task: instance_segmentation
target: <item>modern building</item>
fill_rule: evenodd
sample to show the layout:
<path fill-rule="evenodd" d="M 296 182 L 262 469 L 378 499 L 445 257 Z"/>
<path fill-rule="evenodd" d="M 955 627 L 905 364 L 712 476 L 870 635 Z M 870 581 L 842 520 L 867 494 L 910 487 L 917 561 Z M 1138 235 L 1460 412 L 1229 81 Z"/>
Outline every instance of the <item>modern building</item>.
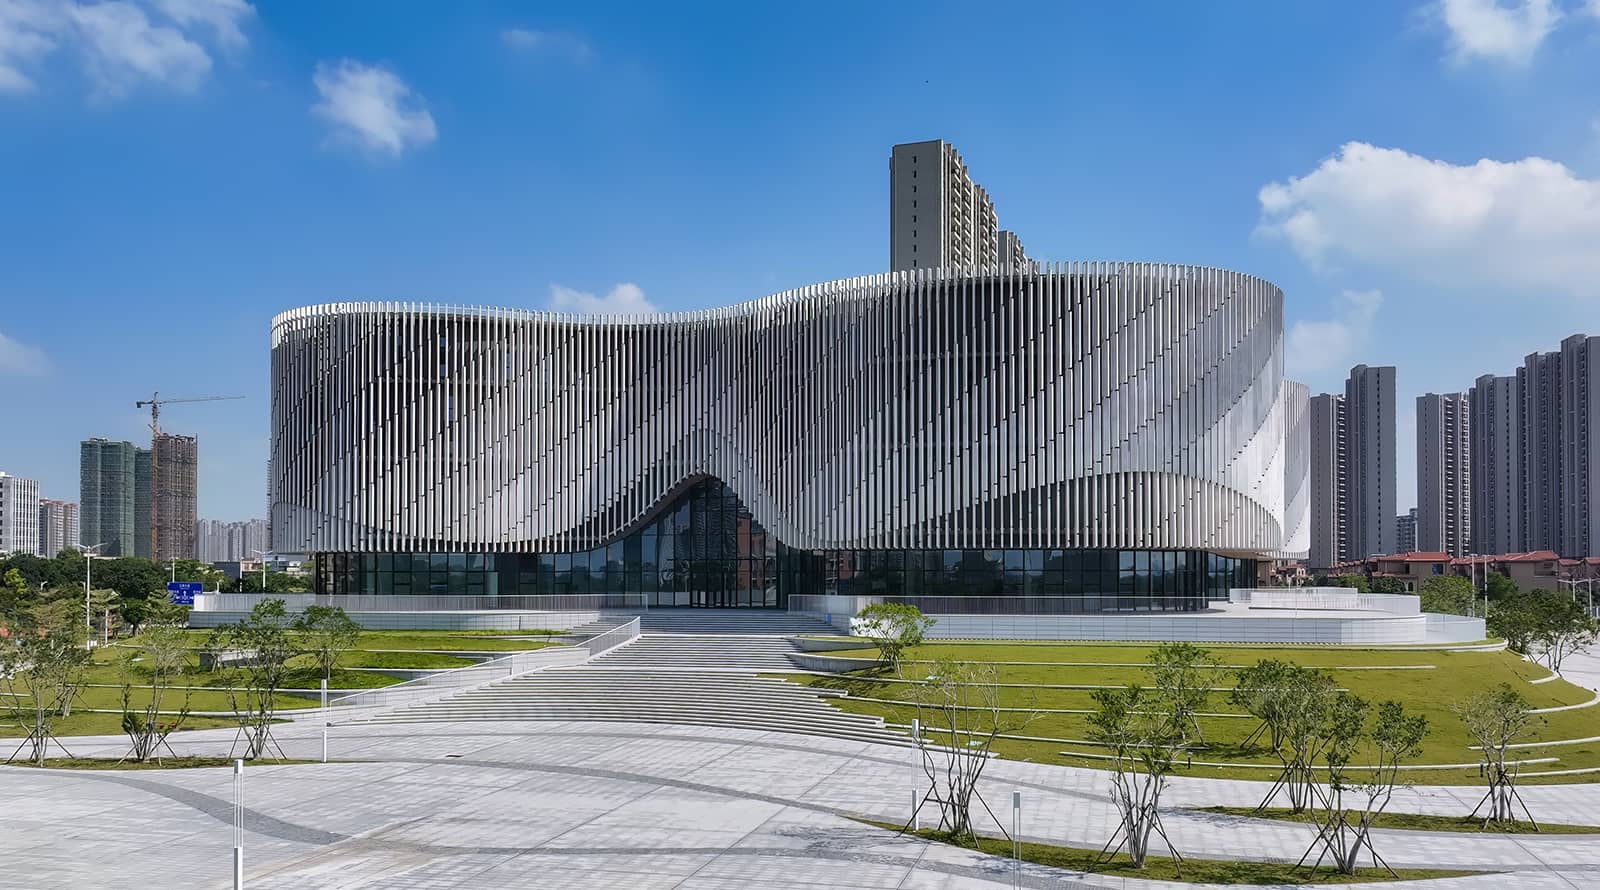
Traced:
<path fill-rule="evenodd" d="M 1275 556 L 1280 560 L 1300 560 L 1307 557 L 1311 541 L 1311 525 L 1310 508 L 1311 486 L 1310 392 L 1306 384 L 1285 380 L 1281 399 L 1285 412 L 1285 451 L 1283 476 L 1285 480 L 1284 507 L 1286 520 L 1283 548 Z"/>
<path fill-rule="evenodd" d="M 1396 517 L 1397 554 L 1408 554 L 1418 551 L 1418 511 L 1416 507 L 1412 507 L 1407 512 Z"/>
<path fill-rule="evenodd" d="M 1395 368 L 1391 366 L 1373 367 L 1358 365 L 1352 369 L 1345 388 L 1346 429 L 1346 525 L 1349 544 L 1348 558 L 1355 559 L 1394 552 L 1396 504 Z"/>
<path fill-rule="evenodd" d="M 892 271 L 921 270 L 942 267 L 991 267 L 1000 261 L 1000 242 L 997 214 L 987 191 L 975 182 L 955 147 L 939 139 L 892 146 L 890 161 L 890 267 Z M 1020 257 L 1022 247 L 1013 234 L 1010 243 Z"/>
<path fill-rule="evenodd" d="M 1308 565 L 1315 570 L 1329 570 L 1345 560 L 1350 549 L 1346 523 L 1347 480 L 1346 455 L 1346 416 L 1344 396 L 1339 394 L 1320 394 L 1310 398 L 1308 407 L 1310 540 L 1308 551 Z"/>
<path fill-rule="evenodd" d="M 1526 545 L 1523 529 L 1523 459 L 1521 390 L 1518 376 L 1482 375 L 1468 392 L 1469 412 L 1472 553 L 1507 553 L 1521 551 Z"/>
<path fill-rule="evenodd" d="M 101 545 L 96 552 L 104 556 L 137 556 L 136 493 L 136 448 L 131 442 L 94 438 L 80 444 L 80 544 L 90 547 Z"/>
<path fill-rule="evenodd" d="M 1600 337 L 1578 334 L 1562 340 L 1560 351 L 1560 445 L 1561 511 L 1558 532 L 1552 549 L 1567 557 L 1600 555 Z"/>
<path fill-rule="evenodd" d="M 39 483 L 35 480 L 22 478 L 0 471 L 0 556 L 16 553 L 36 554 L 39 547 L 39 526 L 40 508 Z"/>
<path fill-rule="evenodd" d="M 1446 552 L 1452 556 L 1463 556 L 1473 551 L 1471 524 L 1471 436 L 1469 398 L 1465 393 L 1427 393 L 1416 398 L 1416 513 L 1414 550 Z M 1399 552 L 1411 552 L 1401 547 Z"/>
<path fill-rule="evenodd" d="M 1516 374 L 1521 395 L 1521 433 L 1523 473 L 1522 484 L 1524 545 L 1533 545 L 1533 550 L 1552 549 L 1560 534 L 1562 484 L 1560 434 L 1561 384 L 1559 353 L 1534 353 L 1528 355 Z"/>
<path fill-rule="evenodd" d="M 1324 393 L 1310 399 L 1308 425 L 1311 452 L 1309 505 L 1311 534 L 1308 562 L 1313 570 L 1330 570 L 1345 562 L 1376 554 L 1393 552 L 1396 544 L 1395 484 L 1395 368 L 1358 365 L 1351 370 L 1343 395 Z"/>
<path fill-rule="evenodd" d="M 196 543 L 197 559 L 208 564 L 247 561 L 260 557 L 270 551 L 268 524 L 266 520 L 254 519 L 242 522 L 223 522 L 215 520 L 202 519 L 197 522 L 196 533 Z"/>
<path fill-rule="evenodd" d="M 1011 268 L 1028 272 L 1033 272 L 1037 271 L 1038 264 L 1027 257 L 1022 244 L 1016 233 L 1008 230 L 1000 230 L 998 234 L 997 263 L 1002 267 Z"/>
<path fill-rule="evenodd" d="M 195 537 L 197 518 L 197 440 L 192 437 L 159 432 L 154 438 L 150 461 L 152 486 L 150 495 L 152 507 L 153 558 L 159 561 L 174 559 L 192 559 L 196 558 Z"/>
<path fill-rule="evenodd" d="M 39 513 L 39 537 L 38 556 L 53 557 L 63 550 L 72 548 L 80 542 L 79 519 L 79 504 L 69 501 L 41 498 Z"/>
<path fill-rule="evenodd" d="M 154 485 L 152 449 L 135 447 L 134 464 L 134 547 L 132 555 L 148 558 L 153 557 L 155 540 L 153 495 Z"/>
<path fill-rule="evenodd" d="M 1576 334 L 1563 340 L 1558 351 L 1529 354 L 1513 377 L 1480 376 L 1473 390 L 1473 423 L 1480 426 L 1473 439 L 1486 452 L 1473 462 L 1474 520 L 1486 524 L 1476 535 L 1480 552 L 1554 552 L 1565 559 L 1600 555 L 1600 337 Z"/>
<path fill-rule="evenodd" d="M 584 317 L 530 311 L 388 303 L 337 303 L 291 310 L 272 320 L 272 550 L 313 554 L 318 594 L 512 594 L 627 593 L 659 606 L 784 607 L 796 594 L 859 593 L 894 598 L 960 597 L 989 611 L 1140 612 L 1200 609 L 1232 587 L 1252 585 L 1269 559 L 1292 554 L 1304 517 L 1290 468 L 1310 465 L 1309 442 L 1292 442 L 1294 388 L 1283 385 L 1282 293 L 1268 281 L 1198 266 L 1093 263 L 1049 266 L 1036 273 L 930 269 L 829 282 L 721 309 L 656 315 Z"/>

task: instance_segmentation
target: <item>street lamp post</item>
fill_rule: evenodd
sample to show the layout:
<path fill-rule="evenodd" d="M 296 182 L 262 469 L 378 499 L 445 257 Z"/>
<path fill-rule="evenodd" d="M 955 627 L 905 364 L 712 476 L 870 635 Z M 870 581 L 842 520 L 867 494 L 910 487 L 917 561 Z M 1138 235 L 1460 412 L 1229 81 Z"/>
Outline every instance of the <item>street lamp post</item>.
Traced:
<path fill-rule="evenodd" d="M 263 595 L 267 592 L 267 563 L 266 558 L 268 552 L 252 549 L 250 552 L 261 557 L 262 580 L 261 583 Z"/>
<path fill-rule="evenodd" d="M 1593 590 L 1592 585 L 1596 579 L 1591 578 L 1589 579 L 1558 579 L 1558 584 L 1564 584 L 1569 586 L 1571 599 L 1576 602 L 1576 589 L 1579 584 L 1585 585 L 1587 605 L 1589 610 L 1593 612 Z"/>
<path fill-rule="evenodd" d="M 91 580 L 92 552 L 104 546 L 106 541 L 89 546 L 79 544 L 74 545 L 83 555 L 85 559 L 85 617 L 86 627 L 92 630 L 91 601 L 90 603 Z"/>

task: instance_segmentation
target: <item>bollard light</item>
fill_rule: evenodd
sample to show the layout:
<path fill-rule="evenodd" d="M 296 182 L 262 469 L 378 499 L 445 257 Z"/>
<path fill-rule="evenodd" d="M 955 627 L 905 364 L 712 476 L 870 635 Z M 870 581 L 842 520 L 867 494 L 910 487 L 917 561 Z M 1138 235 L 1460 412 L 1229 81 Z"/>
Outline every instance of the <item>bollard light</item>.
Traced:
<path fill-rule="evenodd" d="M 1012 829 L 1013 848 L 1015 863 L 1016 888 L 1022 887 L 1021 844 L 1022 796 L 1020 791 L 1014 791 L 1012 797 L 1013 822 Z"/>
<path fill-rule="evenodd" d="M 233 890 L 243 890 L 244 882 L 243 816 L 242 799 L 242 777 L 244 760 L 235 758 L 233 771 L 234 777 L 235 843 L 233 853 Z"/>

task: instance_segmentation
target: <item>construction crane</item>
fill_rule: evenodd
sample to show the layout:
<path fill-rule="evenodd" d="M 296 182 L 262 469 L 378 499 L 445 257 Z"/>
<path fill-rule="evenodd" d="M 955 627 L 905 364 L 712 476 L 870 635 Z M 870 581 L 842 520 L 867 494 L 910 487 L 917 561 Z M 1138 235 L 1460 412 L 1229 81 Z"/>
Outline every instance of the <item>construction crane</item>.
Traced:
<path fill-rule="evenodd" d="M 150 400 L 140 400 L 135 403 L 138 408 L 150 407 L 151 416 L 150 426 L 153 438 L 159 435 L 159 413 L 162 405 L 170 404 L 244 399 L 246 396 L 211 396 L 161 399 L 158 392 L 154 392 Z"/>

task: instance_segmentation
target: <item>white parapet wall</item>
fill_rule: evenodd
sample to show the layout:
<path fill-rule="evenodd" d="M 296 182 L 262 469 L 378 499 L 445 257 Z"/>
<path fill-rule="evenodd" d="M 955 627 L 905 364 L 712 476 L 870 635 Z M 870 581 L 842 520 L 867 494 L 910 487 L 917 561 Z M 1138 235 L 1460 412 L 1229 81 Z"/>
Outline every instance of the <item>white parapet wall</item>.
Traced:
<path fill-rule="evenodd" d="M 1420 597 L 1409 594 L 1373 594 L 1342 587 L 1300 587 L 1296 588 L 1234 588 L 1229 591 L 1229 602 L 1246 606 L 1251 609 L 1336 610 L 1362 612 L 1378 612 L 1405 615 L 1421 614 Z"/>
<path fill-rule="evenodd" d="M 361 596 L 319 596 L 311 594 L 205 593 L 196 595 L 187 625 L 197 628 L 217 627 L 242 620 L 258 602 L 273 599 L 283 600 L 287 611 L 296 614 L 310 605 L 338 606 L 365 628 L 373 630 L 564 630 L 611 617 L 628 618 L 640 611 L 635 600 L 624 595 L 582 595 L 533 597 Z"/>
<path fill-rule="evenodd" d="M 1477 642 L 1486 636 L 1483 618 L 1423 613 L 1416 595 L 1366 594 L 1347 588 L 1265 588 L 1232 590 L 1227 602 L 1214 602 L 1208 610 L 1195 612 L 1106 612 L 1086 614 L 944 614 L 936 597 L 906 599 L 936 619 L 927 636 L 933 639 L 1022 639 L 1094 641 L 1333 644 L 1366 645 Z M 809 596 L 792 598 L 791 610 L 819 617 L 845 633 L 857 630 L 852 617 L 867 605 L 883 599 L 866 596 Z"/>

